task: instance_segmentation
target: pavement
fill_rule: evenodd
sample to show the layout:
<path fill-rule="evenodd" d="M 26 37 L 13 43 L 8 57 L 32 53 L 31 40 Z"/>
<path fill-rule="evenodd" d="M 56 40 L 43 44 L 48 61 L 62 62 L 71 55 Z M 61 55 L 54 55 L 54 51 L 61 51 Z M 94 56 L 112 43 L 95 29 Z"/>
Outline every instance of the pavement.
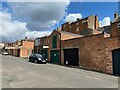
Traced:
<path fill-rule="evenodd" d="M 52 64 L 46 63 L 48 64 L 37 64 L 29 62 L 28 63 L 28 59 L 23 59 L 18 57 L 10 56 L 2 56 L 2 60 L 1 58 L 2 64 L 2 88 L 118 88 L 118 77 L 117 77 L 110 75 L 100 73 L 92 71 L 85 70 L 76 68 L 72 68 L 58 65 Z"/>
<path fill-rule="evenodd" d="M 2 56 L 0 54 L 0 90 L 2 89 Z"/>

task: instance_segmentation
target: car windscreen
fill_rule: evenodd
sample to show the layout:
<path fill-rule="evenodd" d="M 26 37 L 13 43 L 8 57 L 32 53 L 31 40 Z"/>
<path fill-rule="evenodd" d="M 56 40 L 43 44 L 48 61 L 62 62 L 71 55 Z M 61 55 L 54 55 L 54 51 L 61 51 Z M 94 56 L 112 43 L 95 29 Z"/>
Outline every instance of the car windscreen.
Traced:
<path fill-rule="evenodd" d="M 40 54 L 35 54 L 38 58 L 42 58 L 43 56 Z"/>

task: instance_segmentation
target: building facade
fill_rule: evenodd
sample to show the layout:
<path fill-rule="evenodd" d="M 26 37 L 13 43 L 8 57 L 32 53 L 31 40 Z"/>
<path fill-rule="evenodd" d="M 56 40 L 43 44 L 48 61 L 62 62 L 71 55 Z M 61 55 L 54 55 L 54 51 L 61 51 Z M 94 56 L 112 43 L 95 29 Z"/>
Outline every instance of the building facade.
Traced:
<path fill-rule="evenodd" d="M 79 66 L 86 69 L 94 70 L 102 72 L 111 74 L 120 75 L 120 30 L 119 17 L 116 17 L 114 22 L 112 22 L 109 28 L 106 29 L 108 30 L 110 29 L 109 33 L 111 34 L 108 36 L 106 36 L 106 30 L 105 33 L 100 34 L 87 36 L 79 38 L 71 39 L 67 40 L 63 40 L 61 45 L 62 45 L 61 53 L 62 51 L 61 58 L 62 64 L 66 64 L 70 65 Z M 74 58 L 75 57 L 77 58 Z"/>
<path fill-rule="evenodd" d="M 40 41 L 38 45 L 39 49 L 35 49 L 38 47 L 35 47 L 34 49 L 36 53 L 40 53 L 47 56 L 48 59 L 50 63 L 60 64 L 65 65 L 79 66 L 79 67 L 87 69 L 94 70 L 110 74 L 120 75 L 120 32 L 120 20 L 117 14 L 115 12 L 114 19 L 110 26 L 100 27 L 98 27 L 98 17 L 96 16 L 90 16 L 82 19 L 78 19 L 76 22 L 70 23 L 66 22 L 65 24 L 62 24 L 62 28 L 58 30 L 54 30 L 49 36 L 40 38 L 39 37 Z M 43 48 L 43 46 L 47 46 L 47 48 Z"/>
<path fill-rule="evenodd" d="M 60 57 L 61 53 L 60 55 L 61 51 L 60 52 L 61 48 L 61 41 L 64 40 L 78 37 L 82 37 L 82 35 L 75 34 L 63 31 L 62 31 L 58 29 L 59 30 L 55 30 L 48 36 L 42 37 L 40 38 L 36 38 L 35 41 L 36 43 L 37 42 L 37 43 L 38 44 L 35 44 L 34 48 L 34 52 L 36 53 L 40 53 L 47 58 L 48 58 L 48 61 L 52 63 L 59 64 L 61 64 L 61 59 L 60 61 L 61 55 Z M 37 41 L 41 41 L 39 42 L 38 42 Z"/>
<path fill-rule="evenodd" d="M 34 48 L 34 41 L 29 39 L 26 37 L 24 37 L 26 38 L 20 41 L 17 41 L 13 43 L 6 43 L 5 46 L 5 52 L 6 50 L 9 54 L 10 55 L 18 57 L 22 57 L 25 58 L 29 56 L 32 52 Z"/>
<path fill-rule="evenodd" d="M 72 22 L 72 23 L 67 22 L 63 24 L 62 25 L 62 31 L 64 31 L 77 34 L 89 36 L 87 35 L 93 35 L 94 30 L 98 29 L 99 24 L 98 21 L 98 16 L 94 16 L 92 15 L 90 16 L 89 16 L 85 18 L 81 19 L 77 19 L 77 21 L 76 22 Z"/>

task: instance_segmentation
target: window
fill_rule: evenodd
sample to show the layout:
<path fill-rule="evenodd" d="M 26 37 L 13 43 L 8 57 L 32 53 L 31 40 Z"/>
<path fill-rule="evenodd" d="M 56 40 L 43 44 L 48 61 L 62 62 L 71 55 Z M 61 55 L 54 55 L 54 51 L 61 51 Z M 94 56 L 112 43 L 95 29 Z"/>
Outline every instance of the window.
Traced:
<path fill-rule="evenodd" d="M 39 45 L 39 39 L 36 39 L 35 42 L 35 46 Z"/>
<path fill-rule="evenodd" d="M 77 27 L 77 31 L 79 31 L 79 27 Z"/>
<path fill-rule="evenodd" d="M 43 38 L 43 46 L 45 43 L 45 38 Z"/>
<path fill-rule="evenodd" d="M 57 48 L 57 35 L 56 35 L 52 37 L 52 48 Z"/>
<path fill-rule="evenodd" d="M 118 22 L 117 27 L 120 27 L 120 23 L 119 24 Z"/>
<path fill-rule="evenodd" d="M 79 25 L 79 22 L 77 22 L 76 25 Z"/>
<path fill-rule="evenodd" d="M 71 24 L 69 27 L 69 28 L 71 32 L 71 27 L 72 29 Z"/>
<path fill-rule="evenodd" d="M 86 23 L 87 21 L 86 20 L 82 20 L 82 23 Z"/>
<path fill-rule="evenodd" d="M 48 42 L 49 44 L 49 39 Z"/>

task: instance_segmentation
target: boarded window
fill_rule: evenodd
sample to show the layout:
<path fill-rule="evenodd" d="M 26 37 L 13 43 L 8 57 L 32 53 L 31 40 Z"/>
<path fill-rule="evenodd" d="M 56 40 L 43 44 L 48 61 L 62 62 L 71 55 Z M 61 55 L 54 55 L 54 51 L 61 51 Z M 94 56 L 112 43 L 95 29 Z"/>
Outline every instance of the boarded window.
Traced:
<path fill-rule="evenodd" d="M 52 48 L 57 48 L 57 35 L 55 36 L 53 36 L 52 39 Z"/>

